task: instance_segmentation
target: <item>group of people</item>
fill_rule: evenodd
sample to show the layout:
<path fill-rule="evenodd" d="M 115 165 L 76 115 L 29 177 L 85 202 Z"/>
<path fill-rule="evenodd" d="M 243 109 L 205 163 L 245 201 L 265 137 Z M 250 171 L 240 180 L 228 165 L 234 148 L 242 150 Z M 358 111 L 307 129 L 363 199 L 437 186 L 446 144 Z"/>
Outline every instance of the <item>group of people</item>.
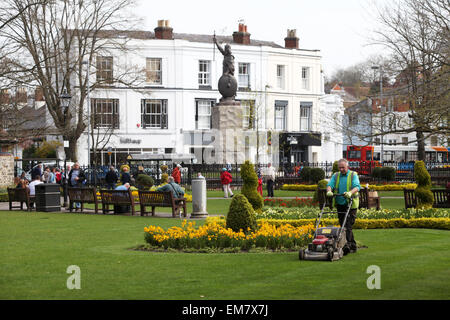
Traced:
<path fill-rule="evenodd" d="M 263 172 L 262 172 L 261 168 L 258 168 L 256 173 L 258 177 L 258 185 L 257 190 L 260 195 L 263 196 L 263 178 L 265 179 L 267 186 L 268 197 L 274 197 L 274 184 L 276 176 L 276 172 L 274 168 L 270 162 Z M 230 172 L 231 170 L 226 168 L 222 168 L 221 176 L 220 176 L 222 187 L 224 191 L 224 197 L 228 199 L 228 193 L 232 198 L 234 195 L 231 188 L 232 176 Z"/>

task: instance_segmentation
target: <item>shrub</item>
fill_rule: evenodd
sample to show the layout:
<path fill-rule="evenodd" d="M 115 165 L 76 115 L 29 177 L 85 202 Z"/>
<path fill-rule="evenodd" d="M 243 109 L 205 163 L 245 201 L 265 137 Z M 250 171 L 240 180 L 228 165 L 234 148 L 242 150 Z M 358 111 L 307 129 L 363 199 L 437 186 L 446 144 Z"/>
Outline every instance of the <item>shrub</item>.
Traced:
<path fill-rule="evenodd" d="M 229 228 L 236 232 L 239 232 L 241 228 L 246 233 L 249 229 L 253 231 L 256 227 L 256 219 L 255 214 L 251 205 L 245 196 L 241 194 L 236 194 L 232 199 L 226 221 L 226 228 Z"/>
<path fill-rule="evenodd" d="M 0 193 L 0 202 L 8 202 L 9 200 L 9 198 L 8 193 Z"/>
<path fill-rule="evenodd" d="M 372 177 L 377 179 L 381 179 L 381 169 L 383 168 L 379 167 L 375 167 L 374 169 L 373 167 L 372 173 Z"/>
<path fill-rule="evenodd" d="M 253 165 L 250 161 L 247 160 L 242 164 L 240 172 L 243 181 L 243 185 L 241 190 L 241 194 L 245 196 L 250 203 L 254 210 L 260 210 L 264 205 L 262 196 L 257 192 L 258 182 L 258 178 Z"/>
<path fill-rule="evenodd" d="M 307 167 L 303 167 L 303 168 L 300 172 L 300 176 L 299 174 L 300 179 L 304 181 L 304 182 L 308 182 L 310 181 L 311 173 L 311 169 L 313 168 Z"/>
<path fill-rule="evenodd" d="M 139 189 L 149 190 L 154 184 L 154 179 L 151 177 L 145 174 L 139 174 L 136 180 L 136 182 L 138 186 Z"/>
<path fill-rule="evenodd" d="M 314 202 L 318 202 L 319 201 L 318 194 L 318 189 L 326 189 L 328 182 L 327 180 L 323 179 L 318 182 L 317 187 L 315 191 L 313 196 L 313 200 Z"/>
<path fill-rule="evenodd" d="M 338 165 L 338 161 L 334 161 L 332 168 L 332 174 L 339 172 Z"/>
<path fill-rule="evenodd" d="M 428 208 L 432 207 L 433 203 L 433 195 L 431 189 L 431 179 L 430 175 L 426 169 L 423 161 L 416 161 L 414 167 L 414 175 L 415 179 L 418 184 L 418 186 L 415 191 L 417 202 L 417 208 Z"/>
<path fill-rule="evenodd" d="M 384 167 L 380 168 L 380 177 L 382 180 L 389 181 L 394 181 L 395 179 L 396 173 L 396 169 L 392 167 Z"/>
<path fill-rule="evenodd" d="M 167 172 L 168 168 L 168 166 L 166 165 L 161 165 L 160 168 L 163 173 Z"/>
<path fill-rule="evenodd" d="M 163 173 L 162 175 L 161 173 L 161 184 L 166 184 L 168 183 L 168 179 L 169 175 L 167 173 Z"/>
<path fill-rule="evenodd" d="M 317 183 L 325 178 L 325 173 L 323 169 L 319 168 L 311 168 L 310 173 L 310 179 L 309 181 L 313 183 Z"/>

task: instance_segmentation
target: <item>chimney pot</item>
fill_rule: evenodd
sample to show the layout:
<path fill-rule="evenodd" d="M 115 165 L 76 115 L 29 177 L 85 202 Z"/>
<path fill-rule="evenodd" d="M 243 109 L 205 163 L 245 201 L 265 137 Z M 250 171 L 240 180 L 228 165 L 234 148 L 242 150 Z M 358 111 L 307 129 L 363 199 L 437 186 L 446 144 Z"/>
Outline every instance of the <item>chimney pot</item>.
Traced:
<path fill-rule="evenodd" d="M 246 45 L 250 44 L 250 33 L 247 32 L 247 26 L 244 24 L 239 24 L 239 31 L 233 33 L 233 40 L 235 43 L 242 44 L 246 44 Z"/>
<path fill-rule="evenodd" d="M 154 29 L 155 33 L 155 38 L 157 39 L 172 40 L 173 38 L 173 29 L 170 27 L 169 20 L 158 20 L 158 27 Z"/>
<path fill-rule="evenodd" d="M 288 29 L 287 32 L 287 37 L 283 40 L 285 40 L 285 48 L 294 49 L 298 49 L 299 47 L 299 39 L 296 35 L 296 29 Z"/>

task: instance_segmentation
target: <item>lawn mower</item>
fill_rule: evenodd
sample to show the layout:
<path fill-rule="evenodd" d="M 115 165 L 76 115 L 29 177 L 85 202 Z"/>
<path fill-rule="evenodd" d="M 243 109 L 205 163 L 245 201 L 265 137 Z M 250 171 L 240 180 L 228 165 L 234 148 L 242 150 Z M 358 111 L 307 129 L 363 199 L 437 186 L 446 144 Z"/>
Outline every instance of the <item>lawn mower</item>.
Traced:
<path fill-rule="evenodd" d="M 349 201 L 347 210 L 341 227 L 328 226 L 319 228 L 320 222 L 324 214 L 338 213 L 335 211 L 331 211 L 325 212 L 326 202 L 325 201 L 317 218 L 316 216 L 314 237 L 313 242 L 309 244 L 307 249 L 301 249 L 299 252 L 299 260 L 322 260 L 335 261 L 340 259 L 348 252 L 344 252 L 344 248 L 347 242 L 346 240 L 345 227 L 344 227 L 352 205 L 353 200 L 352 197 Z M 334 194 L 333 197 L 339 196 L 343 196 L 343 194 Z"/>

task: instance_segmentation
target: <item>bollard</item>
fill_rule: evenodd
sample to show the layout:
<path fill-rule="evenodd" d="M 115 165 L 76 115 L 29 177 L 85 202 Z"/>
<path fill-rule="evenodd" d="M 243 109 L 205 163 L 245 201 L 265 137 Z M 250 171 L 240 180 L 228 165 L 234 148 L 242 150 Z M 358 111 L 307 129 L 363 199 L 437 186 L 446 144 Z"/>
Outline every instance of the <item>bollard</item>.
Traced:
<path fill-rule="evenodd" d="M 190 217 L 193 218 L 204 218 L 208 216 L 208 214 L 206 206 L 207 202 L 206 181 L 204 177 L 200 177 L 198 178 L 192 179 L 192 203 L 193 211 Z"/>

